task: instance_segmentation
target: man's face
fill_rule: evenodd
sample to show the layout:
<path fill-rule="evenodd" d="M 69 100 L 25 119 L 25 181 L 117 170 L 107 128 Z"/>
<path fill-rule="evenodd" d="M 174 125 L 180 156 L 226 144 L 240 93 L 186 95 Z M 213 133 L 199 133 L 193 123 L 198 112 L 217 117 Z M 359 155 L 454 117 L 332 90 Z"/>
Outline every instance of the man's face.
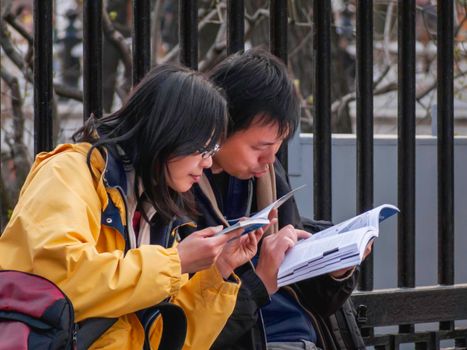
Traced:
<path fill-rule="evenodd" d="M 278 135 L 278 123 L 263 124 L 257 116 L 248 128 L 234 133 L 222 144 L 220 150 L 214 157 L 212 171 L 216 173 L 223 170 L 232 176 L 242 179 L 247 179 L 253 177 L 260 177 L 266 174 L 268 168 L 268 164 L 272 164 L 275 160 L 275 156 L 283 142 L 284 136 Z"/>

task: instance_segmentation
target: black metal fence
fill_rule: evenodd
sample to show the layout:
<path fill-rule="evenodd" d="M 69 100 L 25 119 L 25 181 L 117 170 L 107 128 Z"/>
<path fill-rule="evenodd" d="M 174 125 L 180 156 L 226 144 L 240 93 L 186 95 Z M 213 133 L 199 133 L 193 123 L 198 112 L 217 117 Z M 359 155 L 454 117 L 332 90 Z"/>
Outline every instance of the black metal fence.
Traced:
<path fill-rule="evenodd" d="M 467 347 L 467 329 L 455 329 L 455 320 L 467 320 L 467 284 L 454 285 L 454 207 L 453 86 L 453 42 L 454 0 L 438 1 L 438 97 L 438 276 L 439 286 L 415 288 L 415 60 L 415 0 L 398 0 L 399 42 L 398 175 L 398 205 L 401 210 L 398 220 L 398 290 L 373 291 L 373 262 L 371 257 L 363 264 L 359 292 L 354 293 L 353 300 L 358 310 L 358 319 L 367 343 L 381 349 L 397 349 L 401 343 L 415 343 L 417 349 L 438 349 L 442 339 L 454 339 L 457 347 Z M 331 219 L 331 85 L 331 2 L 314 0 L 314 23 L 315 49 L 314 53 L 315 85 L 320 87 L 315 94 L 314 149 L 314 207 L 316 219 Z M 357 210 L 361 212 L 373 208 L 373 0 L 358 0 L 357 5 L 357 85 Z M 34 84 L 35 152 L 52 149 L 52 98 L 53 94 L 52 73 L 52 0 L 34 0 L 35 37 Z M 92 113 L 99 117 L 102 113 L 102 0 L 84 0 L 84 120 Z M 133 21 L 133 83 L 137 83 L 150 67 L 150 0 L 134 0 L 133 13 L 137 20 Z M 194 69 L 198 67 L 197 0 L 179 0 L 179 24 L 180 62 Z M 270 0 L 270 51 L 287 62 L 287 0 Z M 244 0 L 227 0 L 227 53 L 235 52 L 244 48 Z M 398 334 L 375 336 L 372 327 L 398 325 Z M 439 331 L 415 332 L 414 323 L 439 322 Z M 286 146 L 280 152 L 280 159 L 287 165 Z"/>

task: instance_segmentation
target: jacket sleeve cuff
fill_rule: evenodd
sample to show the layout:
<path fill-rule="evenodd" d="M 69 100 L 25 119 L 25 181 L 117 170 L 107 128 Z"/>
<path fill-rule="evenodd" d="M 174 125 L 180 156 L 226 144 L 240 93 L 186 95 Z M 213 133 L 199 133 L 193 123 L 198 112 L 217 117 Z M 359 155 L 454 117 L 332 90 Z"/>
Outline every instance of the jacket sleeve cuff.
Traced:
<path fill-rule="evenodd" d="M 240 275 L 243 285 L 250 291 L 252 299 L 254 300 L 256 304 L 260 307 L 267 305 L 271 300 L 268 292 L 265 286 L 262 281 L 258 276 L 253 270 L 246 270 Z"/>
<path fill-rule="evenodd" d="M 229 295 L 236 295 L 241 283 L 240 279 L 237 275 L 233 274 L 230 276 L 229 281 L 226 282 L 214 263 L 210 268 L 200 271 L 196 274 L 200 277 L 200 285 L 203 290 L 217 290 L 219 293 Z"/>
<path fill-rule="evenodd" d="M 178 293 L 180 289 L 182 284 L 181 275 L 181 263 L 178 251 L 175 247 L 165 249 L 166 253 L 169 258 L 173 263 L 169 266 L 173 266 L 173 270 L 171 274 L 170 283 L 171 287 L 168 295 L 173 296 Z"/>
<path fill-rule="evenodd" d="M 333 280 L 339 282 L 343 282 L 350 278 L 353 274 L 356 268 L 355 266 L 354 268 L 353 268 L 345 273 L 345 274 L 339 277 L 335 277 L 330 274 L 329 275 Z"/>

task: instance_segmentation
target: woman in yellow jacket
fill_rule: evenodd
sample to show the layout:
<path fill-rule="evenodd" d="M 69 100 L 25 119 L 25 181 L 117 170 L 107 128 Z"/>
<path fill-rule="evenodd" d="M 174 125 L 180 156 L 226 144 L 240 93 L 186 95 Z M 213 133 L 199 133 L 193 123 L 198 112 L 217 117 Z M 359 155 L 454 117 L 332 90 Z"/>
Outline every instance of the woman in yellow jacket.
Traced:
<path fill-rule="evenodd" d="M 155 305 L 168 298 L 183 309 L 187 318 L 187 334 L 184 349 L 208 349 L 219 333 L 233 310 L 240 283 L 232 271 L 254 255 L 260 232 L 227 242 L 235 234 L 215 236 L 221 227 L 209 228 L 195 233 L 177 244 L 176 229 L 172 226 L 174 217 L 194 214 L 189 190 L 200 178 L 204 168 L 212 166 L 211 157 L 218 149 L 225 132 L 226 118 L 226 103 L 221 94 L 201 75 L 186 68 L 168 65 L 162 65 L 150 71 L 133 92 L 120 110 L 100 120 L 90 119 L 75 135 L 76 144 L 59 145 L 53 152 L 38 154 L 21 192 L 19 201 L 5 230 L 0 238 L 0 269 L 12 269 L 38 274 L 56 283 L 72 301 L 77 321 L 98 317 L 119 319 L 90 347 L 97 349 L 142 349 L 145 333 L 136 312 Z M 160 340 L 161 324 L 160 319 L 150 330 L 151 345 L 155 348 Z"/>

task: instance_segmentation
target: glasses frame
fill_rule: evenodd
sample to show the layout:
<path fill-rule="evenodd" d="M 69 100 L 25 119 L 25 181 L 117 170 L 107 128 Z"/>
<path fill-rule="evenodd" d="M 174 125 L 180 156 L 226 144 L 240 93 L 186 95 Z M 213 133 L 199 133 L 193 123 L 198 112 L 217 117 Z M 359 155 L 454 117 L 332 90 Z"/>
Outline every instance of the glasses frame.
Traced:
<path fill-rule="evenodd" d="M 206 159 L 213 156 L 220 150 L 220 146 L 219 144 L 215 144 L 213 148 L 209 149 L 207 149 L 204 147 L 200 148 L 197 152 L 201 155 L 202 159 Z"/>

